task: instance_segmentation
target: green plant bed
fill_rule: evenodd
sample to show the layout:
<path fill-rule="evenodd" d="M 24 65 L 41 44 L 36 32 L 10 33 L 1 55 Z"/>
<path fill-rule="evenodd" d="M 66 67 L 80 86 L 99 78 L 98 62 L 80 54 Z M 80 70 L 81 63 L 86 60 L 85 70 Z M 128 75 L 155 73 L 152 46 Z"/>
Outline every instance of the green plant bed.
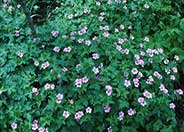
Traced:
<path fill-rule="evenodd" d="M 42 1 L 32 0 L 28 1 L 12 0 L 0 5 L 0 96 L 0 131 L 5 132 L 28 132 L 32 131 L 41 132 L 104 132 L 178 132 L 183 131 L 183 98 L 184 82 L 183 84 L 184 62 L 183 38 L 184 32 L 184 21 L 181 7 L 184 1 L 160 0 L 102 0 L 98 1 L 88 0 L 68 0 Z"/>

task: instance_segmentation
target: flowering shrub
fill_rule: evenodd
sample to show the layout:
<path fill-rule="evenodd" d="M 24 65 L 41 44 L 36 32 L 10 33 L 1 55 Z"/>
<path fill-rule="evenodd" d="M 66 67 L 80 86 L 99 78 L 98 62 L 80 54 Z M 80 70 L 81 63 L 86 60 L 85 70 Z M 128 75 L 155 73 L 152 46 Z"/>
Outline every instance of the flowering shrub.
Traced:
<path fill-rule="evenodd" d="M 1 44 L 0 55 L 0 74 L 1 78 L 0 97 L 1 114 L 0 119 L 1 122 L 0 127 L 0 131 L 21 131 L 28 132 L 32 131 L 43 132 L 71 132 L 84 131 L 133 132 L 147 131 L 156 132 L 172 132 L 177 131 L 177 123 L 175 111 L 176 106 L 175 101 L 183 98 L 183 87 L 174 87 L 174 83 L 179 83 L 180 75 L 184 70 L 183 64 L 184 54 L 182 45 L 183 41 L 184 23 L 177 3 L 170 0 L 156 0 L 152 1 L 142 0 L 126 1 L 128 0 L 107 0 L 95 1 L 89 0 L 85 1 L 79 0 L 77 1 L 55 1 L 61 3 L 45 18 L 45 22 L 41 25 L 36 25 L 30 27 L 29 14 L 25 14 L 25 6 L 19 1 L 4 1 L 0 8 L 0 15 L 1 23 L 0 27 L 1 33 L 0 40 Z M 37 3 L 32 3 L 35 8 Z M 27 4 L 28 8 L 34 10 Z M 26 18 L 29 23 L 25 22 Z"/>

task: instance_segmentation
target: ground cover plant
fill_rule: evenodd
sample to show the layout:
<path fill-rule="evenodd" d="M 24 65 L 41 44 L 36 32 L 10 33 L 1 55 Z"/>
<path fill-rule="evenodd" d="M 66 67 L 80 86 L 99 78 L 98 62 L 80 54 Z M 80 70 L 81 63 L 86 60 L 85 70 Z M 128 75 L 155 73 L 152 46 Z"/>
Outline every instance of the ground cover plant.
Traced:
<path fill-rule="evenodd" d="M 23 0 L 3 0 L 0 5 L 0 109 L 0 131 L 5 132 L 28 132 L 32 131 L 39 132 L 101 132 L 105 131 L 110 132 L 183 132 L 183 120 L 184 107 L 183 103 L 184 77 L 184 44 L 183 46 L 184 37 L 183 0 L 178 1 L 170 0 L 101 0 L 97 1 L 93 0 L 47 0 L 43 1 L 33 0 L 21 1 Z"/>

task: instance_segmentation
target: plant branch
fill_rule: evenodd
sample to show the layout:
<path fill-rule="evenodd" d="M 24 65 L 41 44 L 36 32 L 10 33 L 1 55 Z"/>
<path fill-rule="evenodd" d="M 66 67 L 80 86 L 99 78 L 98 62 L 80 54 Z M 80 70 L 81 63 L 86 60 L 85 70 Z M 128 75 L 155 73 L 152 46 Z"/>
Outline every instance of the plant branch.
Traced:
<path fill-rule="evenodd" d="M 34 37 L 36 34 L 35 28 L 33 22 L 33 20 L 31 16 L 31 12 L 29 8 L 27 7 L 26 2 L 25 0 L 22 0 L 20 3 L 22 6 L 24 13 L 26 16 L 27 21 L 31 29 L 31 32 Z"/>

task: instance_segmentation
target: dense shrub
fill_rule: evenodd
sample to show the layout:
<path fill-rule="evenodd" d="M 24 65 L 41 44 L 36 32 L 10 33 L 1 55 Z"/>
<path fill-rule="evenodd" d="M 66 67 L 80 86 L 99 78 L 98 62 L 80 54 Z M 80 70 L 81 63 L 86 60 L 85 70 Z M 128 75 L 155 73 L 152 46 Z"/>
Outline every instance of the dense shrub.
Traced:
<path fill-rule="evenodd" d="M 34 1 L 28 1 L 27 4 L 20 1 L 9 1 L 2 4 L 0 8 L 0 42 L 1 46 L 0 51 L 0 74 L 1 78 L 0 82 L 0 108 L 0 131 L 5 132 L 12 131 L 67 132 L 80 131 L 89 132 L 95 131 L 136 132 L 173 132 L 178 131 L 175 110 L 175 102 L 183 98 L 183 86 L 174 87 L 174 84 L 180 84 L 179 80 L 184 70 L 183 60 L 184 56 L 183 48 L 184 20 L 180 9 L 181 3 L 169 0 L 154 0 L 150 1 L 144 0 L 104 0 L 98 1 L 88 0 L 84 1 L 80 0 L 74 1 L 70 0 L 62 1 L 46 1 L 42 2 Z M 46 10 L 45 13 L 39 12 L 41 5 Z M 32 11 L 26 14 L 26 9 Z"/>

